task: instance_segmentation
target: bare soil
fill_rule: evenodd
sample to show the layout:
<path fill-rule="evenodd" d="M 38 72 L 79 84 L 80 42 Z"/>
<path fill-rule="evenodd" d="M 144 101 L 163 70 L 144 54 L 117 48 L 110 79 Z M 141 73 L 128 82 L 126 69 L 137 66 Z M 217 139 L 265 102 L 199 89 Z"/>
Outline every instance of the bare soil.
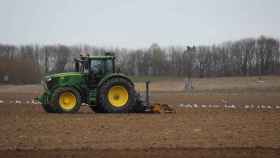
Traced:
<path fill-rule="evenodd" d="M 52 157 L 59 158 L 59 157 L 66 158 L 90 158 L 94 157 L 107 158 L 124 158 L 128 157 L 137 158 L 149 157 L 172 158 L 180 157 L 184 158 L 186 157 L 189 158 L 252 158 L 268 158 L 272 157 L 274 158 L 278 158 L 280 154 L 280 151 L 276 149 L 262 148 L 212 148 L 208 149 L 202 148 L 193 148 L 181 149 L 177 148 L 175 149 L 143 149 L 127 150 L 129 149 L 119 150 L 110 149 L 102 150 L 87 149 L 75 150 L 20 150 L 14 151 L 12 150 L 0 151 L 0 156 L 7 158 L 28 158 L 32 157 L 49 158 L 54 158 Z"/>
<path fill-rule="evenodd" d="M 251 105 L 269 105 L 273 106 L 280 105 L 280 96 L 279 91 L 269 87 L 271 83 L 265 82 L 269 85 L 261 87 L 261 89 L 268 89 L 269 95 L 260 89 L 260 87 L 254 88 L 261 90 L 256 93 L 247 93 L 236 95 L 233 93 L 222 93 L 228 89 L 216 90 L 219 92 L 207 94 L 210 90 L 201 85 L 207 93 L 187 93 L 181 90 L 176 90 L 176 86 L 181 87 L 180 83 L 174 83 L 169 85 L 170 91 L 166 91 L 163 84 L 156 85 L 151 93 L 152 102 L 166 103 L 172 106 L 176 109 L 176 113 L 172 114 L 97 114 L 93 112 L 87 107 L 83 106 L 78 114 L 49 114 L 44 112 L 40 105 L 23 102 L 29 101 L 41 92 L 42 88 L 38 85 L 16 86 L 9 85 L 5 86 L 0 86 L 0 100 L 5 102 L 0 104 L 0 157 L 5 157 L 9 158 L 18 157 L 39 157 L 43 158 L 54 157 L 172 157 L 280 157 L 280 109 L 244 109 L 240 108 L 232 109 L 217 108 L 212 109 L 208 108 L 185 108 L 176 106 L 182 104 L 196 104 L 201 105 L 206 104 L 233 104 L 239 106 L 248 104 Z M 23 101 L 20 105 L 10 100 L 19 100 Z M 160 83 L 170 84 L 170 82 L 165 81 Z M 242 91 L 250 92 L 245 87 Z M 137 87 L 141 89 L 141 85 L 137 84 Z M 233 92 L 238 92 L 233 88 Z"/>

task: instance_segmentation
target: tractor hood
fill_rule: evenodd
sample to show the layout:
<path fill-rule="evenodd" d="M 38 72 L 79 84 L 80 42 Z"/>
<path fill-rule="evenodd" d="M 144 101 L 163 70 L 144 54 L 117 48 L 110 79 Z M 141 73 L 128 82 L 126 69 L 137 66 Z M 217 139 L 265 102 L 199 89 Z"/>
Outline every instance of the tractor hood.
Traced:
<path fill-rule="evenodd" d="M 82 76 L 83 74 L 79 72 L 65 72 L 67 73 L 62 73 L 52 74 L 45 77 L 48 78 L 60 78 L 71 77 L 78 76 Z"/>
<path fill-rule="evenodd" d="M 57 87 L 70 86 L 78 86 L 82 83 L 85 82 L 85 75 L 84 73 L 76 72 L 68 72 L 64 73 L 61 73 L 53 74 L 46 76 L 45 77 L 45 82 L 47 86 L 48 89 Z"/>

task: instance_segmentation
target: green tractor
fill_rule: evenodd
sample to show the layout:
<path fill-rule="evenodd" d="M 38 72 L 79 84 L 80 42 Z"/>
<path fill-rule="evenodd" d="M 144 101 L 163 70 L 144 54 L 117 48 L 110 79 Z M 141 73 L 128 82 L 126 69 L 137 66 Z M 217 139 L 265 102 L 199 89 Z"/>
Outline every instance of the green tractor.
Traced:
<path fill-rule="evenodd" d="M 78 111 L 81 105 L 89 105 L 92 110 L 96 112 L 107 113 L 115 113 L 138 112 L 143 112 L 147 109 L 145 103 L 141 101 L 140 96 L 135 90 L 134 83 L 126 75 L 116 72 L 114 55 L 108 53 L 103 56 L 82 56 L 78 59 L 75 59 L 75 72 L 70 72 L 54 74 L 44 77 L 44 91 L 42 95 L 37 98 L 46 112 L 53 113 L 74 113 Z"/>

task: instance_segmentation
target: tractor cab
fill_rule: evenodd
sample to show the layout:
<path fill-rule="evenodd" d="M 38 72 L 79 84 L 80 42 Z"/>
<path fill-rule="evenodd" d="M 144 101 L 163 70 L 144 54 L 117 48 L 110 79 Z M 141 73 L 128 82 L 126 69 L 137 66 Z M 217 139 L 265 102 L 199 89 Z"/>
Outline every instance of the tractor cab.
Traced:
<path fill-rule="evenodd" d="M 104 56 L 88 56 L 90 55 L 84 56 L 80 55 L 80 59 L 74 59 L 75 63 L 75 71 L 78 72 L 85 73 L 88 77 L 89 85 L 93 85 L 93 87 L 105 76 L 109 74 L 115 73 L 115 57 L 110 53 L 106 53 L 106 55 Z"/>

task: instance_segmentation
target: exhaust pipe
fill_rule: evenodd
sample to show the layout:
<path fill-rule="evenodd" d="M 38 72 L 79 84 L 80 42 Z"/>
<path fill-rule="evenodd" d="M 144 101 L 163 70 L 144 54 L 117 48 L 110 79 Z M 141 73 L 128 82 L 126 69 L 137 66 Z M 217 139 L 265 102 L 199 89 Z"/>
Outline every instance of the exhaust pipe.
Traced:
<path fill-rule="evenodd" d="M 150 82 L 148 79 L 145 83 L 146 87 L 146 98 L 145 96 L 146 102 L 146 106 L 149 107 L 150 106 L 149 95 L 149 86 Z"/>

